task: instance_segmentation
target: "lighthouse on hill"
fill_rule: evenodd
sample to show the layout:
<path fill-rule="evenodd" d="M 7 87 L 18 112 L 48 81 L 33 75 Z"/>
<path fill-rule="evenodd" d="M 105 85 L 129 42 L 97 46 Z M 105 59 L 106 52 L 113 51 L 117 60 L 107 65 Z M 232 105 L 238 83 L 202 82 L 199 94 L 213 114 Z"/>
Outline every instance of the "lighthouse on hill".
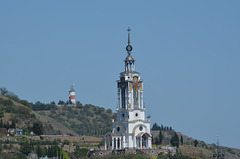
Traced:
<path fill-rule="evenodd" d="M 68 103 L 70 103 L 67 105 L 71 106 L 75 106 L 76 104 L 75 96 L 75 92 L 74 85 L 76 84 L 72 84 L 70 87 L 69 92 L 69 99 Z"/>

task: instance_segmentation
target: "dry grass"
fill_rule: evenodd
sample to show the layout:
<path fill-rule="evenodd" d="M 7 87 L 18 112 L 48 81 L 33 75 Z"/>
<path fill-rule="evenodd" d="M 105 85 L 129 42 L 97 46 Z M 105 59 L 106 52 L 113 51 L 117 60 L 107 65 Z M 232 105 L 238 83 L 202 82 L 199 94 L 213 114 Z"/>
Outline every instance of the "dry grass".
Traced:
<path fill-rule="evenodd" d="M 213 156 L 213 152 L 210 150 L 205 149 L 203 148 L 195 147 L 191 145 L 182 145 L 178 148 L 180 148 L 182 154 L 188 156 L 193 157 L 191 158 L 203 159 L 207 159 L 212 157 Z"/>
<path fill-rule="evenodd" d="M 49 117 L 41 115 L 22 104 L 14 101 L 7 97 L 2 95 L 0 95 L 0 99 L 1 98 L 5 100 L 6 100 L 10 99 L 16 107 L 22 107 L 26 108 L 30 110 L 30 114 L 35 114 L 36 118 L 42 122 L 44 124 L 49 126 L 50 125 L 54 128 L 52 129 L 56 131 L 54 132 L 60 132 L 62 134 L 70 134 L 77 135 L 76 133 L 62 125 L 62 124 Z M 12 113 L 4 113 L 4 117 L 2 118 L 3 122 L 6 122 L 11 120 L 9 119 L 13 116 L 15 116 L 16 115 Z M 24 127 L 26 123 L 22 122 L 21 123 L 17 123 L 17 127 Z M 52 133 L 52 131 L 49 132 Z M 47 134 L 49 134 L 48 132 Z M 11 122 L 10 123 L 11 125 Z"/>
<path fill-rule="evenodd" d="M 40 121 L 43 122 L 50 124 L 51 124 L 51 125 L 55 131 L 60 131 L 62 135 L 63 133 L 63 135 L 70 134 L 77 135 L 76 133 L 71 130 L 67 128 L 63 125 L 52 118 L 51 118 L 47 116 L 43 116 L 33 111 L 33 112 Z"/>

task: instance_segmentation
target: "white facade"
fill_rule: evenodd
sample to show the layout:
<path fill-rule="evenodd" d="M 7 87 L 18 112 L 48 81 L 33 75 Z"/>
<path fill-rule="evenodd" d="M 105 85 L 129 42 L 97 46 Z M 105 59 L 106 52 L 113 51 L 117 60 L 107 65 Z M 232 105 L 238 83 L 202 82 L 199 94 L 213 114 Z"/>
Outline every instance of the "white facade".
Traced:
<path fill-rule="evenodd" d="M 118 97 L 117 116 L 117 120 L 113 122 L 113 128 L 111 133 L 107 133 L 105 137 L 105 150 L 112 150 L 114 149 L 119 150 L 128 148 L 129 149 L 151 149 L 152 147 L 151 137 L 150 130 L 150 118 L 146 118 L 145 113 L 145 107 L 143 103 L 143 81 L 141 78 L 139 73 L 135 71 L 134 63 L 135 61 L 131 55 L 132 47 L 130 44 L 130 36 L 128 33 L 128 46 L 126 47 L 128 55 L 125 60 L 125 71 L 120 74 L 120 80 L 117 81 L 118 89 Z"/>

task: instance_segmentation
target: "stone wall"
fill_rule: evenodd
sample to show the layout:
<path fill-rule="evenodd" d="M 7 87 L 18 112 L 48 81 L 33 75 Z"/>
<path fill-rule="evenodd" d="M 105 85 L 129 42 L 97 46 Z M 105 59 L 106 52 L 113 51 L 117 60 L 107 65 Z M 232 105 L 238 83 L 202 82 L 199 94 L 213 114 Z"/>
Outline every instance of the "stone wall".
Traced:
<path fill-rule="evenodd" d="M 113 153 L 120 155 L 136 154 L 139 153 L 143 154 L 150 157 L 157 157 L 159 153 L 175 155 L 176 153 L 176 149 L 168 150 L 170 149 L 142 149 L 144 150 L 136 149 L 125 149 L 123 150 L 113 150 L 115 151 L 109 150 L 98 150 L 90 151 L 89 156 L 93 158 L 104 158 L 104 157 L 112 154 Z"/>
<path fill-rule="evenodd" d="M 53 141 L 55 139 L 59 139 L 63 142 L 65 140 L 67 140 L 71 142 L 84 142 L 93 143 L 97 143 L 103 140 L 102 139 L 101 137 L 83 136 L 72 136 L 56 135 L 41 135 L 39 139 L 39 136 L 34 136 L 34 140 L 35 138 L 37 139 L 46 140 Z"/>

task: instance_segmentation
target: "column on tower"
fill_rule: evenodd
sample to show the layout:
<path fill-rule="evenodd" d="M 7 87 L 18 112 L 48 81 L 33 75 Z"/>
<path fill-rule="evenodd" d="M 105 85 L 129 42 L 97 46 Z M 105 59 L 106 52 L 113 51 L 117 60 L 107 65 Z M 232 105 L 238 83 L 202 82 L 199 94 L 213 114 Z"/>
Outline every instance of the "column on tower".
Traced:
<path fill-rule="evenodd" d="M 134 108 L 133 103 L 133 90 L 131 88 L 131 109 L 133 109 Z"/>
<path fill-rule="evenodd" d="M 105 139 L 105 150 L 107 150 L 107 139 Z"/>
<path fill-rule="evenodd" d="M 132 89 L 128 89 L 130 90 L 129 97 L 130 95 L 130 105 L 129 109 L 133 109 L 133 94 L 131 93 L 133 93 Z"/>
<path fill-rule="evenodd" d="M 151 139 L 151 137 L 148 137 L 148 148 L 152 148 Z M 160 142 L 160 144 L 161 144 L 161 143 Z"/>
<path fill-rule="evenodd" d="M 131 91 L 128 87 L 128 104 L 127 109 L 130 109 L 131 107 L 131 98 L 132 100 L 131 95 Z"/>
<path fill-rule="evenodd" d="M 131 68 L 131 70 L 134 71 L 134 61 L 132 61 L 130 62 Z"/>
<path fill-rule="evenodd" d="M 112 136 L 112 151 L 114 148 L 114 138 Z"/>
<path fill-rule="evenodd" d="M 126 88 L 125 91 L 125 109 L 127 109 L 128 105 L 128 88 Z"/>
<path fill-rule="evenodd" d="M 118 89 L 118 94 L 117 92 L 118 96 L 118 108 L 119 110 L 121 106 L 120 101 L 120 89 Z"/>
<path fill-rule="evenodd" d="M 136 147 L 135 144 L 136 142 L 134 138 L 135 138 L 132 134 L 131 140 L 132 138 L 131 142 L 132 140 L 131 146 Z M 129 146 L 130 146 L 130 145 L 129 144 Z"/>
<path fill-rule="evenodd" d="M 112 149 L 116 149 L 116 139 L 115 136 L 112 140 Z"/>
<path fill-rule="evenodd" d="M 123 139 L 119 138 L 119 149 L 122 149 L 122 140 Z"/>
<path fill-rule="evenodd" d="M 140 98 L 141 102 L 140 100 L 142 110 L 143 108 L 143 90 L 140 90 Z"/>
<path fill-rule="evenodd" d="M 140 149 L 142 149 L 142 137 L 140 135 Z"/>
<path fill-rule="evenodd" d="M 121 100 L 122 98 L 121 89 L 117 89 L 119 90 L 119 99 L 120 97 L 119 102 L 119 110 L 122 106 L 122 102 Z"/>
<path fill-rule="evenodd" d="M 128 72 L 128 64 L 129 63 L 125 62 L 125 72 Z"/>
<path fill-rule="evenodd" d="M 125 72 L 129 73 L 130 72 L 134 72 L 135 70 L 134 61 L 135 61 L 131 55 L 130 56 L 130 52 L 129 55 L 126 57 L 125 62 Z"/>
<path fill-rule="evenodd" d="M 124 135 L 122 138 L 122 147 L 125 148 L 126 146 L 126 137 Z"/>

